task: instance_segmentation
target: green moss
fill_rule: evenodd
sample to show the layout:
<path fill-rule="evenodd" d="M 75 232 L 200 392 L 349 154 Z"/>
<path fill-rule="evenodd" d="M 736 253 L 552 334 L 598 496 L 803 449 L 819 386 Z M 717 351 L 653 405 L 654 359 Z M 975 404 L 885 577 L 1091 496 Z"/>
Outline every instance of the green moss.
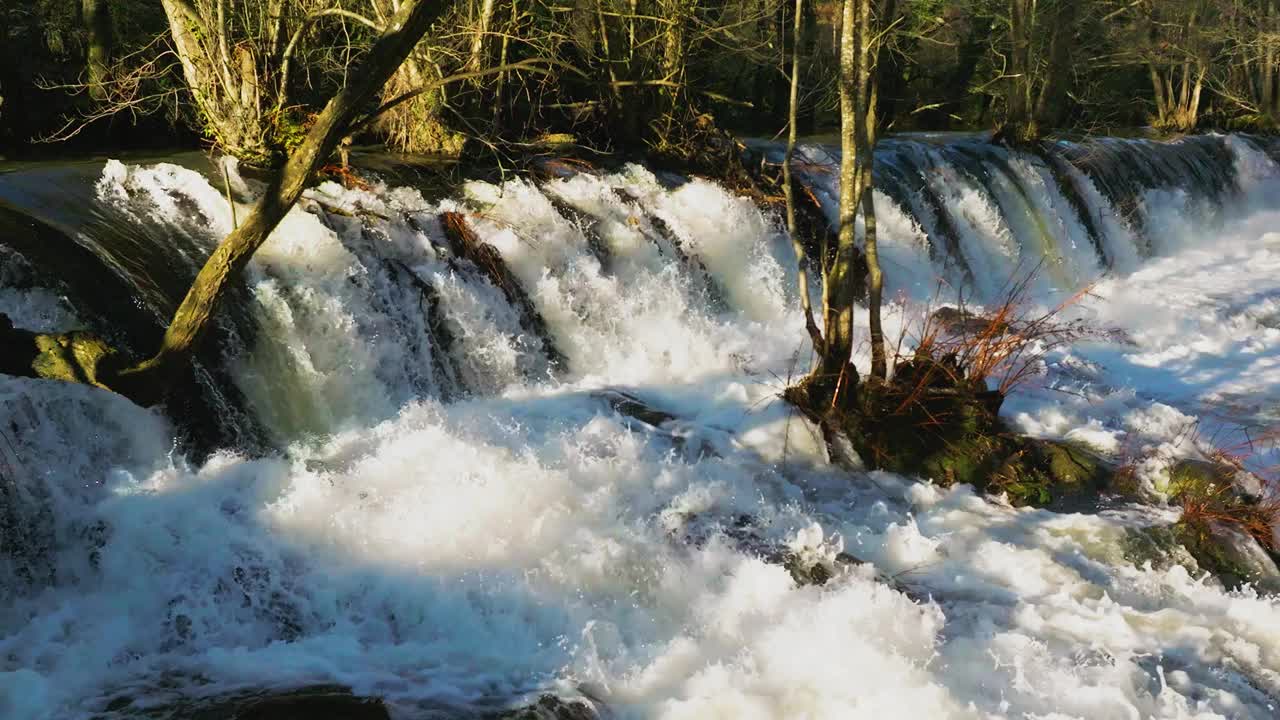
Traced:
<path fill-rule="evenodd" d="M 1196 560 L 1200 568 L 1216 577 L 1229 589 L 1235 589 L 1256 577 L 1256 571 L 1244 563 L 1240 555 L 1220 533 L 1216 533 L 1207 523 L 1194 521 L 1190 522 L 1182 521 L 1174 525 L 1174 532 L 1179 542 Z"/>
<path fill-rule="evenodd" d="M 36 377 L 88 384 L 104 388 L 108 386 L 99 378 L 99 368 L 102 360 L 115 352 L 106 342 L 91 333 L 77 331 L 58 335 L 44 334 L 33 336 L 37 353 L 31 365 Z"/>

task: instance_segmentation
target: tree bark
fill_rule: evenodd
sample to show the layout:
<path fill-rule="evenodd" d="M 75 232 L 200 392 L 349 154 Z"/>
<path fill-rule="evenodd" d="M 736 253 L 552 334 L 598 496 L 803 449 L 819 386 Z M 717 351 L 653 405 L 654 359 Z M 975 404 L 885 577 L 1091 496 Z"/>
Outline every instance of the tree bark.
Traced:
<path fill-rule="evenodd" d="M 1168 117 L 1168 109 L 1164 87 L 1164 83 L 1154 63 L 1148 63 L 1148 67 L 1153 90 L 1153 94 L 1156 107 L 1156 125 L 1163 125 L 1166 121 Z"/>
<path fill-rule="evenodd" d="M 477 71 L 483 66 L 486 43 L 495 13 L 496 0 L 483 0 L 476 29 L 473 37 L 468 60 L 464 70 L 469 71 Z"/>
<path fill-rule="evenodd" d="M 669 22 L 663 35 L 660 67 L 662 79 L 675 84 L 661 86 L 660 93 L 663 100 L 661 107 L 667 129 L 663 136 L 668 135 L 677 109 L 680 92 L 683 82 L 686 58 L 685 35 L 685 13 L 687 0 L 664 0 L 665 17 Z"/>
<path fill-rule="evenodd" d="M 1010 45 L 1009 64 L 1007 69 L 1008 83 L 1007 117 L 1005 123 L 1005 133 L 1019 142 L 1034 140 L 1038 135 L 1031 101 L 1032 93 L 1031 35 L 1034 25 L 1034 0 L 1010 0 Z"/>
<path fill-rule="evenodd" d="M 803 26 L 803 0 L 795 0 L 791 52 L 791 64 L 788 119 L 788 140 L 783 166 L 783 181 L 788 232 L 792 240 L 797 259 L 798 287 L 806 328 L 816 354 L 821 357 L 823 350 L 823 339 L 814 319 L 810 300 L 808 275 L 809 263 L 804 244 L 799 234 L 796 216 L 795 191 L 793 184 L 792 164 L 798 132 L 800 69 L 801 71 L 800 48 Z"/>
<path fill-rule="evenodd" d="M 839 399 L 842 389 L 856 379 L 850 364 L 853 340 L 855 262 L 857 254 L 855 228 L 861 179 L 859 171 L 857 137 L 860 133 L 857 122 L 863 117 L 858 111 L 858 36 L 860 0 L 842 0 L 842 24 L 839 48 L 840 55 L 839 88 L 841 116 L 841 148 L 839 230 L 836 252 L 830 266 L 824 269 L 823 298 L 824 347 L 816 378 L 823 387 L 831 388 L 832 405 Z"/>
<path fill-rule="evenodd" d="M 1063 103 L 1069 83 L 1071 51 L 1074 40 L 1076 22 L 1079 6 L 1078 0 L 1059 0 L 1054 17 L 1053 28 L 1048 55 L 1048 65 L 1044 81 L 1040 89 L 1034 117 L 1039 128 L 1052 128 L 1061 124 L 1064 112 Z"/>
<path fill-rule="evenodd" d="M 326 105 L 299 148 L 291 155 L 283 169 L 271 181 L 247 219 L 219 244 L 196 278 L 169 325 L 157 355 L 109 380 L 110 387 L 136 399 L 156 399 L 155 393 L 176 370 L 188 362 L 193 351 L 205 334 L 230 282 L 242 272 L 253 255 L 300 196 L 313 174 L 331 155 L 360 111 L 374 98 L 448 4 L 431 0 L 405 0 L 370 50 L 359 68 L 351 74 L 352 83 L 340 90 Z M 177 0 L 164 0 L 168 9 Z"/>
<path fill-rule="evenodd" d="M 113 42 L 111 18 L 106 0 L 82 0 L 82 15 L 87 34 L 87 48 L 86 61 L 88 90 L 90 97 L 96 100 L 104 100 L 106 95 L 103 85 L 105 81 L 112 52 Z"/>
<path fill-rule="evenodd" d="M 1264 33 L 1263 42 L 1263 55 L 1260 65 L 1260 102 L 1262 113 L 1274 117 L 1280 115 L 1280 100 L 1276 91 L 1277 49 L 1276 45 L 1278 41 L 1276 35 L 1280 33 L 1280 21 L 1278 17 L 1274 0 L 1267 0 L 1266 13 L 1262 23 Z"/>
<path fill-rule="evenodd" d="M 230 57 L 224 2 L 220 0 L 214 7 L 214 17 L 206 17 L 188 0 L 160 0 L 169 24 L 171 39 L 183 70 L 184 80 L 205 123 L 204 132 L 225 150 L 241 158 L 256 162 L 264 161 L 268 155 L 264 128 L 255 109 L 242 105 L 246 89 L 242 87 L 243 74 Z"/>
<path fill-rule="evenodd" d="M 856 129 L 855 140 L 859 176 L 858 201 L 862 205 L 864 224 L 864 249 L 867 265 L 869 329 L 872 357 L 872 377 L 888 380 L 888 373 L 881 314 L 883 276 L 878 260 L 878 252 L 873 179 L 874 157 L 874 139 L 876 132 L 876 110 L 878 93 L 875 84 L 872 58 L 877 56 L 872 47 L 875 42 L 871 0 L 860 0 L 858 35 L 858 101 L 855 114 Z"/>

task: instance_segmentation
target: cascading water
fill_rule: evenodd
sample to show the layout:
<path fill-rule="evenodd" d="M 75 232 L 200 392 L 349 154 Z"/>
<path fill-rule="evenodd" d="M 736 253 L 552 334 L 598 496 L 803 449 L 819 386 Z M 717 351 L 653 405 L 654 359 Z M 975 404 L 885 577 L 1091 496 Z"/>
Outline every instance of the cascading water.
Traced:
<path fill-rule="evenodd" d="M 790 246 L 777 217 L 705 180 L 664 182 L 641 166 L 610 173 L 468 185 L 454 197 L 430 201 L 411 187 L 313 188 L 262 249 L 187 389 L 198 401 L 163 414 L 89 388 L 0 376 L 0 718 L 131 717 L 240 691 L 334 682 L 386 699 L 396 718 L 457 717 L 513 705 L 544 692 L 592 698 L 618 718 L 1274 717 L 1280 692 L 1280 602 L 1249 589 L 1229 593 L 1178 565 L 1142 564 L 1125 550 L 1131 531 L 1169 518 L 1127 507 L 1089 515 L 1012 509 L 994 500 L 881 473 L 853 474 L 830 466 L 820 435 L 776 397 L 808 364 Z M 1169 452 L 1199 403 L 1222 398 L 1239 411 L 1214 427 L 1239 434 L 1280 405 L 1280 169 L 1260 139 L 1209 136 L 1170 143 L 1124 140 L 1054 143 L 1028 154 L 969 139 L 888 139 L 878 152 L 877 203 L 893 335 L 941 293 L 996 301 L 1011 277 L 1039 266 L 1035 293 L 1048 304 L 1096 280 L 1100 298 L 1077 311 L 1126 330 L 1129 342 L 1072 348 L 1053 355 L 1044 382 L 1006 403 L 1008 420 L 1028 432 L 1087 441 L 1104 452 L 1138 444 Z M 205 255 L 233 223 L 220 176 L 186 157 L 180 164 L 80 166 L 0 174 L 0 309 L 21 327 L 56 331 L 89 325 L 137 351 L 148 349 Z M 833 220 L 837 195 L 834 152 L 806 145 L 800 174 Z M 780 549 L 834 569 L 828 584 L 800 587 L 774 559 Z M 441 220 L 458 211 L 491 253 L 455 246 Z M 248 202 L 253 190 L 231 172 L 235 196 Z M 1197 357 L 1236 371 L 1215 377 Z M 842 551 L 869 562 L 848 567 Z"/>

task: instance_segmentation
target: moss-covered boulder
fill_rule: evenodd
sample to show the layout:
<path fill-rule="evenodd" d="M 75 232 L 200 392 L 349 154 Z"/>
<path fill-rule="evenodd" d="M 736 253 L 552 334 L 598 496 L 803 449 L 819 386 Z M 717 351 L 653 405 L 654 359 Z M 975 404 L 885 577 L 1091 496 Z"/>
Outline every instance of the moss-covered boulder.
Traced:
<path fill-rule="evenodd" d="M 102 378 L 105 361 L 115 355 L 115 350 L 106 342 L 92 333 L 80 331 L 58 334 L 37 333 L 15 327 L 7 316 L 0 314 L 0 373 L 24 377 L 42 378 L 87 384 L 103 388 L 107 387 Z"/>
<path fill-rule="evenodd" d="M 1003 396 L 986 388 L 985 383 L 968 381 L 953 359 L 918 358 L 898 364 L 892 382 L 863 382 L 858 388 L 855 398 L 841 407 L 822 407 L 820 391 L 803 383 L 787 391 L 786 397 L 834 434 L 847 441 L 868 467 L 924 478 L 944 486 L 969 483 L 985 493 L 1006 494 L 1012 504 L 1043 506 L 1065 502 L 1078 497 L 1092 497 L 1110 486 L 1114 472 L 1109 464 L 1081 445 L 1026 437 L 1013 432 L 998 418 Z"/>
<path fill-rule="evenodd" d="M 1230 590 L 1248 584 L 1263 593 L 1280 593 L 1280 570 L 1274 560 L 1253 536 L 1227 523 L 1192 520 L 1181 522 L 1176 526 L 1179 539 L 1191 555 L 1195 557 L 1200 567 L 1215 576 Z"/>
<path fill-rule="evenodd" d="M 1173 524 L 1128 530 L 1124 542 L 1124 557 L 1138 567 L 1150 563 L 1157 571 L 1180 565 L 1193 574 L 1207 573 L 1228 589 L 1238 589 L 1247 584 L 1263 593 L 1280 594 L 1280 571 L 1274 559 L 1260 543 L 1248 533 L 1224 523 L 1183 520 Z"/>

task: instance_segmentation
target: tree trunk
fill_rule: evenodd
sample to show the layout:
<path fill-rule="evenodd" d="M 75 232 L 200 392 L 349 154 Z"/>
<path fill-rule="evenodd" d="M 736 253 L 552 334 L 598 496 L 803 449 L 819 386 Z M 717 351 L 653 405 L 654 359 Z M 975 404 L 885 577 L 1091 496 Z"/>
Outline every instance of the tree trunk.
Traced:
<path fill-rule="evenodd" d="M 1188 111 L 1186 114 L 1186 125 L 1183 129 L 1189 132 L 1195 129 L 1198 125 L 1198 119 L 1200 108 L 1203 87 L 1208 70 L 1207 66 L 1201 65 L 1199 68 L 1189 102 Z"/>
<path fill-rule="evenodd" d="M 806 328 L 811 340 L 815 354 L 821 356 L 823 352 L 823 339 L 814 319 L 810 300 L 808 275 L 809 263 L 804 244 L 799 235 L 796 216 L 795 193 L 792 174 L 792 162 L 797 141 L 800 74 L 801 69 L 800 48 L 803 26 L 803 0 L 795 0 L 791 52 L 791 65 L 788 113 L 788 140 L 783 166 L 783 183 L 786 206 L 786 217 L 788 232 L 792 240 L 797 259 L 798 287 Z"/>
<path fill-rule="evenodd" d="M 855 231 L 860 184 L 856 138 L 859 133 L 857 122 L 862 116 L 857 112 L 858 98 L 857 90 L 858 70 L 857 36 L 859 0 L 842 0 L 842 24 L 839 48 L 840 57 L 839 86 L 841 117 L 841 147 L 839 231 L 836 253 L 831 265 L 824 270 L 823 297 L 823 316 L 825 345 L 816 378 L 823 387 L 831 388 L 832 404 L 839 398 L 841 390 L 855 380 L 850 363 L 853 342 L 854 292 L 857 253 Z"/>
<path fill-rule="evenodd" d="M 266 130 L 254 104 L 242 104 L 248 99 L 257 98 L 257 72 L 250 73 L 254 87 L 245 89 L 243 65 L 233 62 L 229 47 L 225 2 L 221 0 L 215 5 L 215 17 L 207 18 L 188 0 L 160 0 L 169 24 L 171 38 L 182 68 L 185 82 L 206 125 L 203 129 L 222 149 L 250 162 L 265 162 L 269 155 L 266 140 Z M 250 56 L 251 65 L 256 61 Z"/>
<path fill-rule="evenodd" d="M 685 70 L 685 4 L 688 0 L 665 0 L 664 16 L 669 22 L 662 37 L 661 79 L 675 84 L 662 86 L 659 91 L 662 98 L 661 111 L 666 129 L 662 136 L 669 136 L 679 103 L 679 98 Z"/>
<path fill-rule="evenodd" d="M 873 68 L 873 59 L 876 55 L 872 47 L 875 41 L 872 25 L 871 0 L 860 0 L 858 35 L 858 101 L 855 113 L 856 130 L 855 141 L 859 175 L 858 202 L 862 205 L 864 224 L 864 248 L 867 265 L 869 328 L 872 357 L 872 376 L 885 381 L 888 377 L 887 363 L 881 317 L 883 276 L 878 260 L 873 175 L 877 96 Z"/>
<path fill-rule="evenodd" d="M 481 69 L 484 63 L 484 53 L 487 39 L 495 12 L 496 0 L 483 0 L 483 2 L 474 35 L 472 40 L 468 62 L 465 67 L 464 71 L 476 71 Z"/>
<path fill-rule="evenodd" d="M 1041 86 L 1034 115 L 1038 127 L 1052 128 L 1061 124 L 1064 113 L 1063 103 L 1069 83 L 1071 53 L 1079 4 L 1076 0 L 1060 0 L 1055 13 L 1048 57 L 1048 66 L 1043 85 Z"/>
<path fill-rule="evenodd" d="M 1153 94 L 1156 107 L 1156 126 L 1162 126 L 1167 122 L 1168 116 L 1168 106 L 1164 89 L 1164 82 L 1154 63 L 1148 63 L 1148 67 L 1153 90 Z"/>
<path fill-rule="evenodd" d="M 351 77 L 352 82 L 337 93 L 326 105 L 299 148 L 291 155 L 283 169 L 272 180 L 246 220 L 220 243 L 199 273 L 169 325 L 157 355 L 109 380 L 110 387 L 140 401 L 154 400 L 173 372 L 187 363 L 200 340 L 204 336 L 230 282 L 241 273 L 253 255 L 300 196 L 315 171 L 328 159 L 366 103 L 371 102 L 448 4 L 431 0 L 405 0 Z M 178 0 L 164 0 L 167 9 Z"/>
<path fill-rule="evenodd" d="M 1280 19 L 1277 15 L 1275 0 L 1268 0 L 1263 25 L 1263 55 L 1260 65 L 1260 102 L 1262 114 L 1274 117 L 1280 116 L 1280 99 L 1276 91 L 1277 49 L 1276 44 L 1280 42 L 1274 34 L 1280 34 Z"/>
<path fill-rule="evenodd" d="M 1019 142 L 1034 140 L 1038 134 L 1032 112 L 1031 98 L 1032 94 L 1031 35 L 1034 25 L 1033 0 L 1010 0 L 1010 52 L 1007 72 L 1009 76 L 1006 126 L 1005 133 Z"/>
<path fill-rule="evenodd" d="M 86 56 L 87 82 L 90 97 L 96 100 L 105 100 L 106 93 L 103 85 L 105 81 L 112 52 L 112 27 L 107 0 L 82 0 L 82 10 L 83 20 L 87 33 L 87 52 Z"/>

